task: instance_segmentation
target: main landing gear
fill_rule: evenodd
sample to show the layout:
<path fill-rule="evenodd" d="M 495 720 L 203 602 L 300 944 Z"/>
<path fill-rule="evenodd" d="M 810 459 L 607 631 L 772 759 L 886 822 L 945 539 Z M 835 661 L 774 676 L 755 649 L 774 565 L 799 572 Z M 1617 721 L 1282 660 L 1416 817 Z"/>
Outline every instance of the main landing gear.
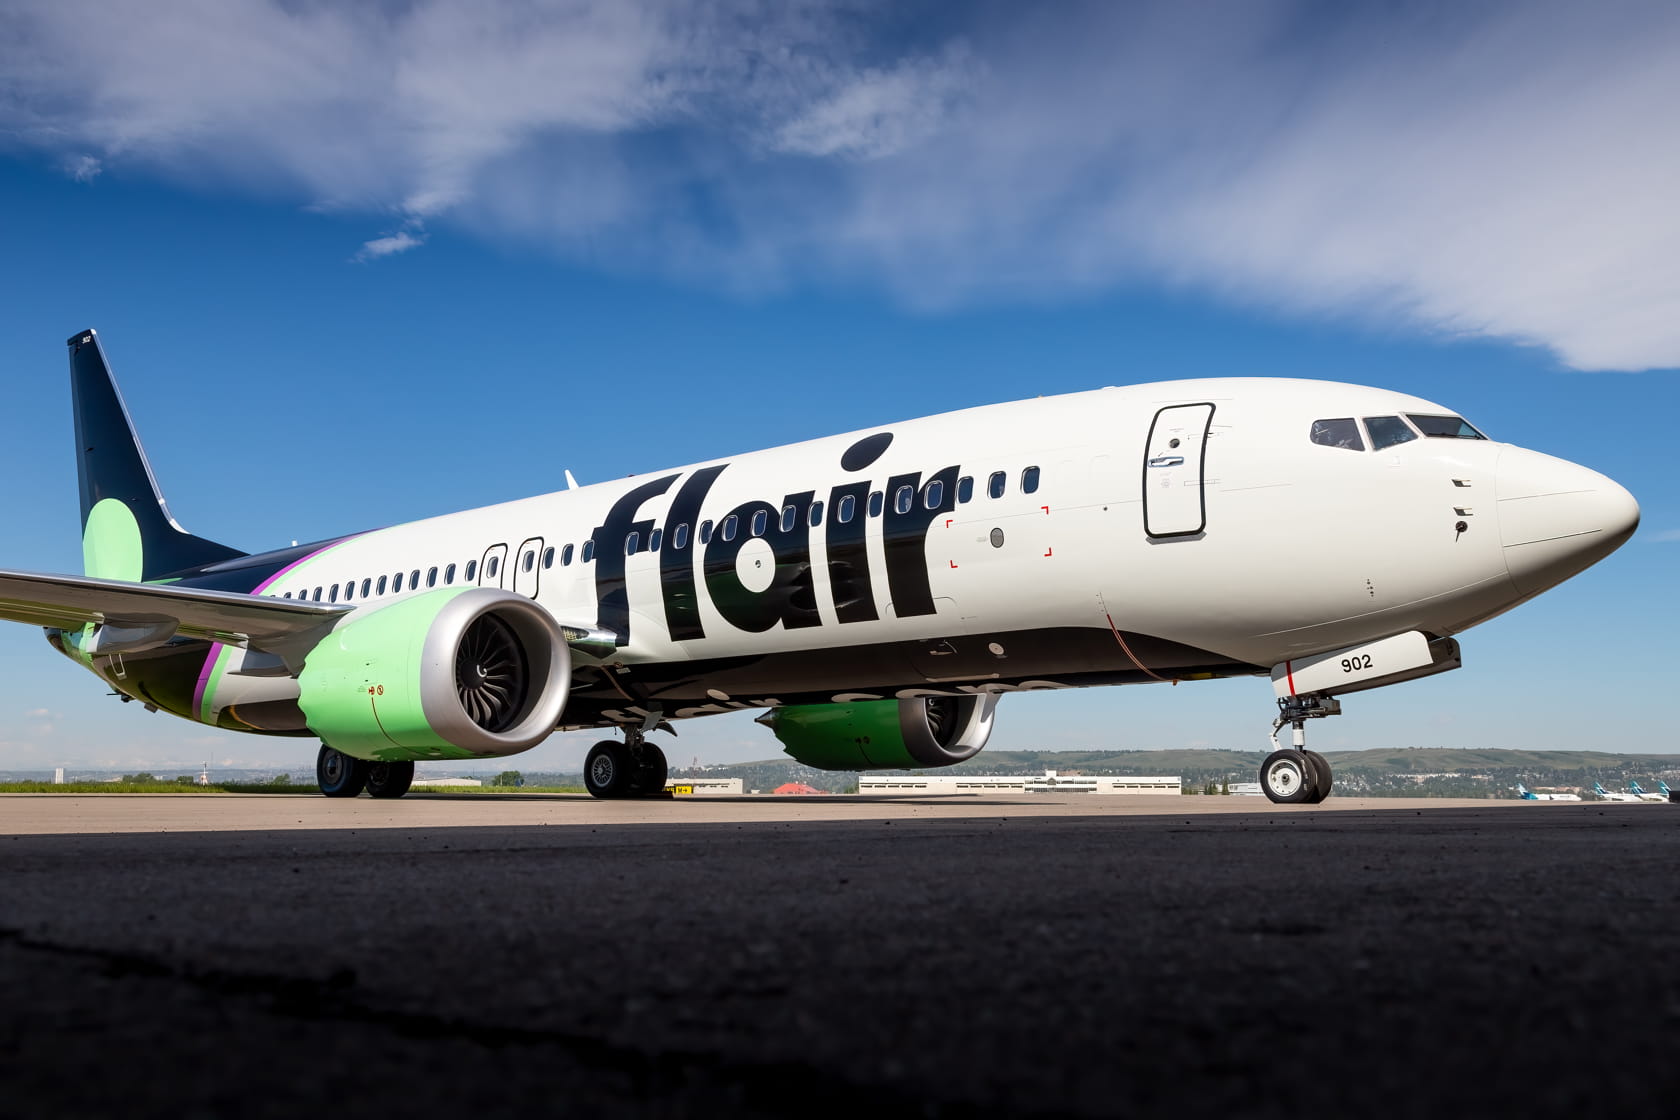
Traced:
<path fill-rule="evenodd" d="M 1279 714 L 1273 724 L 1271 742 L 1274 749 L 1263 762 L 1259 774 L 1261 789 L 1272 802 L 1290 804 L 1315 804 L 1323 801 L 1331 792 L 1333 778 L 1330 766 L 1322 755 L 1305 749 L 1305 720 L 1340 714 L 1340 703 L 1333 698 L 1320 695 L 1282 697 L 1278 700 Z M 1286 723 L 1292 726 L 1292 748 L 1279 749 L 1278 732 Z"/>
<path fill-rule="evenodd" d="M 397 762 L 371 762 L 355 758 L 323 744 L 317 759 L 317 777 L 319 788 L 325 796 L 342 798 L 357 797 L 365 788 L 371 797 L 385 799 L 400 798 L 409 791 L 413 781 L 415 764 L 411 761 Z"/>
<path fill-rule="evenodd" d="M 661 796 L 664 790 L 668 774 L 668 763 L 663 751 L 656 745 L 645 741 L 641 728 L 626 728 L 626 742 L 606 740 L 596 743 L 587 754 L 584 770 L 585 787 L 592 796 L 602 799 L 642 798 Z"/>

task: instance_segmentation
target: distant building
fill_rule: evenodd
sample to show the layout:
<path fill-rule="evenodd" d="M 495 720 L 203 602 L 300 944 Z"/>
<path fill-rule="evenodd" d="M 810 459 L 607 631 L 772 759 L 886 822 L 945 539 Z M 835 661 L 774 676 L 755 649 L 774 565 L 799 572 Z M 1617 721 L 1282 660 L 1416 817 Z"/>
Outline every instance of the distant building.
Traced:
<path fill-rule="evenodd" d="M 1062 775 L 1056 770 L 1047 770 L 1041 775 L 960 775 L 914 772 L 860 775 L 858 793 L 866 794 L 1058 793 L 1179 795 L 1182 791 L 1180 776 L 1102 776 Z"/>
<path fill-rule="evenodd" d="M 798 796 L 823 796 L 827 795 L 826 791 L 818 789 L 803 783 L 795 782 L 789 782 L 777 787 L 772 791 L 772 795 L 783 796 L 793 795 Z"/>

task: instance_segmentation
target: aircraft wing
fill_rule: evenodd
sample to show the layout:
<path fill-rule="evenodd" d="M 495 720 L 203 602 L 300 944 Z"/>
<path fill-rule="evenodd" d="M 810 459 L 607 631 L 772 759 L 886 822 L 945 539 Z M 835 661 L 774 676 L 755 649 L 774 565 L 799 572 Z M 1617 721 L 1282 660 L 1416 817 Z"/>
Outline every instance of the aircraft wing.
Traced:
<path fill-rule="evenodd" d="M 52 575 L 0 570 L 0 619 L 73 631 L 88 623 L 101 624 L 89 652 L 134 650 L 160 645 L 175 636 L 268 648 L 325 628 L 353 607 L 158 584 L 142 584 L 77 576 Z"/>

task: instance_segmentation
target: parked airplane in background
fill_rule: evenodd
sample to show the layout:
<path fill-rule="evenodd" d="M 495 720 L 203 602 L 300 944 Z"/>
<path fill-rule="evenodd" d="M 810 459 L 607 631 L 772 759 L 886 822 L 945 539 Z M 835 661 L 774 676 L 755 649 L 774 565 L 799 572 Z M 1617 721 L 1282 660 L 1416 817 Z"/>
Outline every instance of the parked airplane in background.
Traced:
<path fill-rule="evenodd" d="M 1629 792 L 1642 801 L 1666 803 L 1669 799 L 1667 785 L 1659 781 L 1661 792 L 1645 792 L 1636 780 L 1629 783 Z"/>
<path fill-rule="evenodd" d="M 1614 802 L 1639 802 L 1641 798 L 1632 793 L 1613 792 L 1604 788 L 1598 780 L 1593 782 L 1593 792 L 1604 800 Z"/>
<path fill-rule="evenodd" d="M 1520 781 L 1515 788 L 1520 800 L 1543 801 L 1578 802 L 1583 799 L 1577 794 L 1571 793 L 1535 793 L 1528 790 Z"/>
<path fill-rule="evenodd" d="M 1457 634 L 1554 586 L 1612 552 L 1635 531 L 1639 507 L 1620 485 L 1586 468 L 1490 439 L 1446 408 L 1402 393 L 1335 383 L 1277 379 L 1221 379 L 1147 384 L 974 408 L 254 555 L 188 534 L 170 517 L 91 329 L 69 339 L 83 526 L 84 576 L 0 572 L 0 617 L 43 626 L 53 645 L 130 700 L 217 727 L 320 739 L 318 782 L 328 796 L 401 796 L 418 760 L 502 757 L 532 748 L 557 729 L 617 728 L 625 738 L 596 743 L 585 762 L 587 788 L 600 798 L 657 794 L 665 785 L 665 754 L 645 737 L 678 719 L 755 708 L 795 760 L 829 769 L 941 767 L 971 757 L 988 741 L 998 696 L 1017 691 L 1271 674 L 1278 707 L 1260 785 L 1274 802 L 1316 802 L 1331 791 L 1330 766 L 1305 746 L 1306 721 L 1340 713 L 1339 696 L 1458 668 Z"/>

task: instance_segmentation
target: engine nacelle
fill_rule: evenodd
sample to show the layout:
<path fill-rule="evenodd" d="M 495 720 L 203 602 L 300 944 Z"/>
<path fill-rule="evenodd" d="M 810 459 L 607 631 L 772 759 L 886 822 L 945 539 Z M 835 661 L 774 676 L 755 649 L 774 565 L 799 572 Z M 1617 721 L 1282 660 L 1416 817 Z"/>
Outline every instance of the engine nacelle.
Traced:
<path fill-rule="evenodd" d="M 357 611 L 308 654 L 299 679 L 299 705 L 311 730 L 330 746 L 353 757 L 386 761 L 483 758 L 512 754 L 534 747 L 554 730 L 570 690 L 571 653 L 554 618 L 528 598 L 495 588 L 458 588 L 431 592 L 365 613 Z"/>
<path fill-rule="evenodd" d="M 757 720 L 769 726 L 783 745 L 784 752 L 802 764 L 825 770 L 859 770 L 879 768 L 935 768 L 965 761 L 983 748 L 991 731 L 997 697 L 987 694 L 777 707 Z"/>

